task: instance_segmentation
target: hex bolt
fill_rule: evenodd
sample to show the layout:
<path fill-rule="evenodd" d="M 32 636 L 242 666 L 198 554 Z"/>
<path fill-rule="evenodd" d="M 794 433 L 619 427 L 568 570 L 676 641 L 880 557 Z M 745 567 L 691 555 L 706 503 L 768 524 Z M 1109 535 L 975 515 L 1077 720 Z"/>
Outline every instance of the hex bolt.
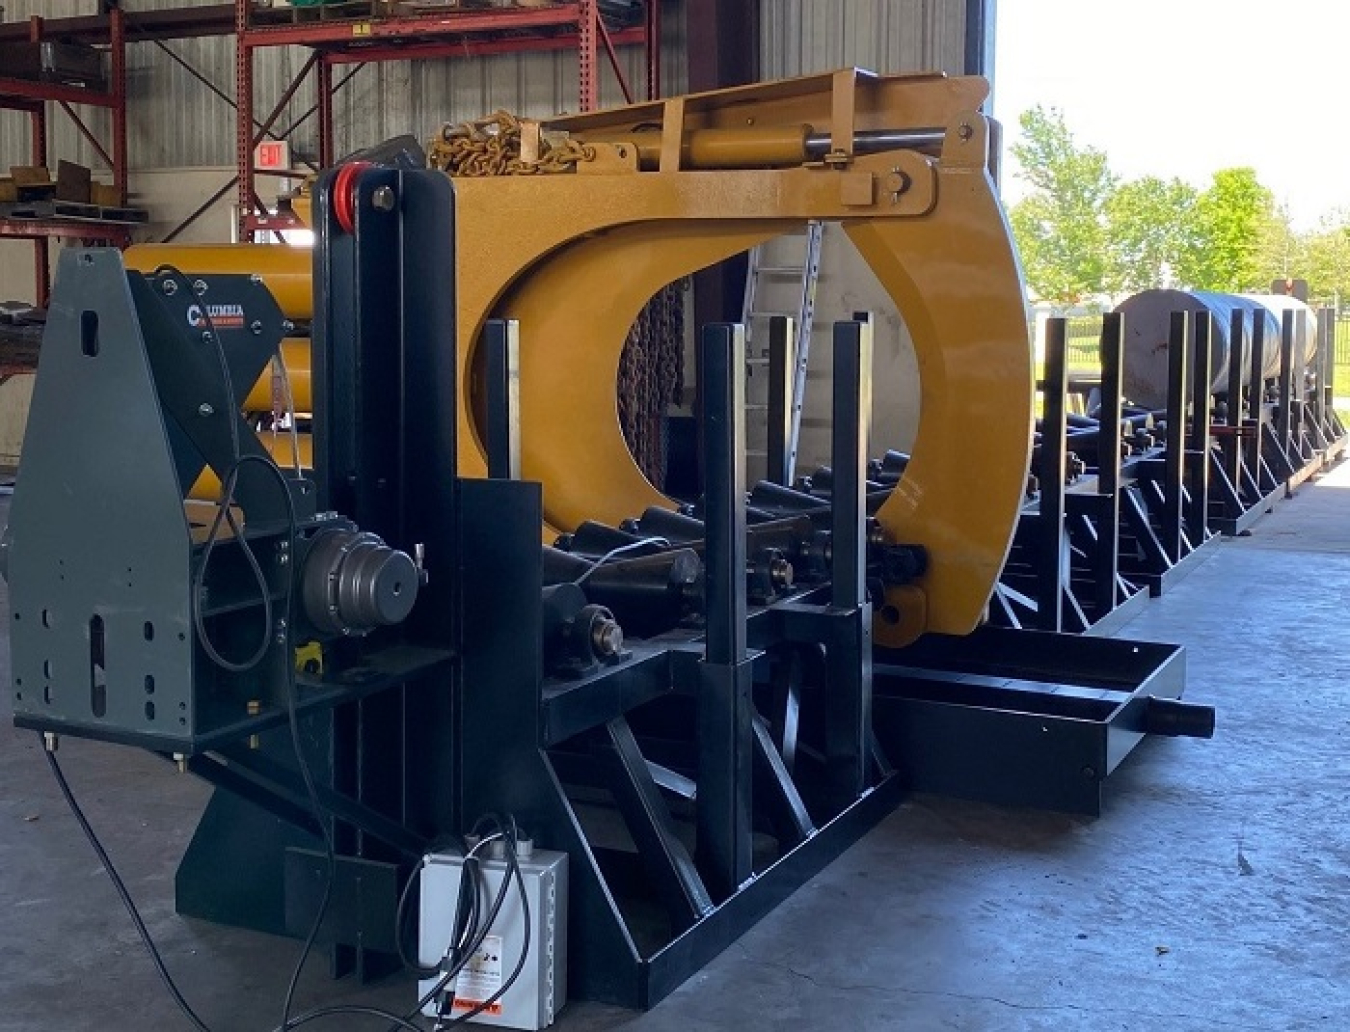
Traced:
<path fill-rule="evenodd" d="M 208 288 L 206 283 L 203 279 L 199 279 L 193 282 L 193 291 L 199 296 L 206 294 Z"/>
<path fill-rule="evenodd" d="M 256 336 L 262 334 L 263 330 L 263 325 L 261 321 L 256 320 L 251 323 L 250 328 L 251 332 Z"/>
<path fill-rule="evenodd" d="M 974 134 L 974 128 L 968 123 L 961 123 L 958 129 L 958 135 L 961 140 L 966 141 L 971 139 Z"/>
<path fill-rule="evenodd" d="M 186 755 L 182 753 L 175 753 L 171 756 L 180 773 L 186 773 L 188 762 Z"/>
<path fill-rule="evenodd" d="M 178 289 L 178 285 L 175 280 L 166 278 L 162 281 L 161 286 L 162 292 L 167 296 L 171 296 L 175 295 Z"/>
<path fill-rule="evenodd" d="M 785 558 L 780 556 L 775 558 L 770 562 L 769 569 L 770 580 L 775 590 L 781 591 L 792 587 L 795 575 L 793 565 Z"/>
<path fill-rule="evenodd" d="M 372 198 L 372 205 L 376 210 L 386 213 L 394 211 L 396 201 L 396 195 L 392 188 L 385 186 L 380 186 L 373 191 Z"/>
<path fill-rule="evenodd" d="M 43 741 L 45 750 L 50 753 L 54 753 L 58 751 L 59 745 L 59 737 L 56 733 L 48 731 L 43 733 Z"/>
<path fill-rule="evenodd" d="M 591 635 L 592 646 L 596 655 L 601 658 L 612 658 L 621 652 L 624 640 L 624 635 L 622 629 L 618 623 L 611 619 L 601 619 L 592 624 Z"/>
<path fill-rule="evenodd" d="M 198 412 L 201 417 L 208 417 L 214 414 L 214 409 L 211 404 L 204 402 L 198 407 Z"/>

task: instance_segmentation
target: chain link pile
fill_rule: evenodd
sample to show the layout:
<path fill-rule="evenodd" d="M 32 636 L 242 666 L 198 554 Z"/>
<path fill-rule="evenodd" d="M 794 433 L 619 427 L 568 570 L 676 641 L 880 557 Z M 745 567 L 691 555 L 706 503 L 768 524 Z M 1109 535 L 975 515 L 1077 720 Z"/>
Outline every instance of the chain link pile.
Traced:
<path fill-rule="evenodd" d="M 447 123 L 431 142 L 428 155 L 430 165 L 455 177 L 478 177 L 564 173 L 573 172 L 580 162 L 594 160 L 595 148 L 569 139 L 541 142 L 540 157 L 535 161 L 525 161 L 521 155 L 522 120 L 501 110 L 488 117 L 455 125 Z"/>
<path fill-rule="evenodd" d="M 620 359 L 617 390 L 619 417 L 626 442 L 643 474 L 658 487 L 664 482 L 666 467 L 665 415 L 669 406 L 678 403 L 683 393 L 684 306 L 680 286 L 670 285 L 658 293 L 642 311 L 629 334 Z M 595 160 L 595 147 L 571 140 L 542 140 L 540 159 L 528 163 L 521 156 L 521 120 L 507 112 L 499 111 L 489 117 L 456 125 L 447 123 L 428 146 L 429 165 L 454 177 L 474 177 L 574 173 L 579 162 Z"/>
<path fill-rule="evenodd" d="M 672 284 L 659 291 L 645 307 L 631 330 L 620 359 L 618 377 L 618 408 L 623 434 L 637 464 L 647 478 L 658 487 L 663 483 L 666 469 L 665 415 L 670 405 L 680 402 L 683 391 L 683 359 L 684 313 L 683 296 L 678 284 Z"/>

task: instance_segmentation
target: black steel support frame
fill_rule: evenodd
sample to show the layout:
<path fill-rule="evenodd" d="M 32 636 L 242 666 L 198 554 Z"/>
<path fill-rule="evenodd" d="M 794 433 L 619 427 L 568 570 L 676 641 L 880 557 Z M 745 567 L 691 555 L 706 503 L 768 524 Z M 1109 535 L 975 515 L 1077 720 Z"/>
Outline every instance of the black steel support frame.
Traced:
<path fill-rule="evenodd" d="M 626 663 L 575 682 L 540 681 L 540 570 L 536 542 L 541 515 L 539 485 L 498 480 L 463 482 L 463 582 L 473 590 L 473 605 L 465 605 L 464 733 L 458 758 L 463 812 L 511 812 L 546 846 L 567 850 L 573 863 L 569 960 L 573 995 L 649 1007 L 671 991 L 889 811 L 899 799 L 899 783 L 882 768 L 870 725 L 870 610 L 864 591 L 864 438 L 868 401 L 863 370 L 870 367 L 870 328 L 842 323 L 836 334 L 836 466 L 852 473 L 852 489 L 837 492 L 833 520 L 841 547 L 834 552 L 837 583 L 830 605 L 798 605 L 781 621 L 747 614 L 744 475 L 743 334 L 737 325 L 713 324 L 703 335 L 706 630 L 703 644 L 644 646 Z M 756 709 L 755 686 L 769 671 L 767 650 L 795 644 L 827 649 L 821 770 L 804 761 L 792 764 Z M 586 785 L 609 795 L 636 848 L 627 854 L 594 846 L 571 792 Z M 653 700 L 678 707 L 691 722 L 691 741 L 647 743 L 634 722 Z M 677 832 L 678 817 L 661 786 L 689 784 L 696 846 L 692 853 Z M 768 860 L 751 850 L 758 817 L 780 844 Z M 683 756 L 683 771 L 655 767 L 645 749 Z M 661 913 L 654 919 L 631 898 L 634 879 Z M 539 738 L 518 732 L 539 727 Z"/>
<path fill-rule="evenodd" d="M 904 654 L 874 699 L 865 542 L 865 431 L 869 418 L 870 327 L 840 323 L 835 334 L 831 587 L 823 594 L 747 613 L 744 473 L 743 336 L 733 325 L 710 325 L 703 338 L 706 631 L 703 641 L 633 643 L 631 658 L 572 683 L 543 677 L 539 485 L 511 479 L 511 462 L 494 461 L 493 480 L 456 480 L 454 334 L 454 301 L 442 271 L 453 267 L 451 187 L 441 176 L 370 169 L 356 179 L 356 234 L 337 228 L 328 176 L 319 184 L 316 262 L 315 435 L 320 507 L 339 509 L 400 547 L 425 555 L 430 581 L 407 629 L 411 647 L 453 650 L 458 660 L 344 706 L 306 727 L 324 775 L 321 802 L 333 823 L 343 886 L 368 876 L 372 894 L 338 899 L 328 927 L 336 973 L 379 974 L 389 968 L 387 923 L 408 857 L 483 812 L 510 813 L 545 847 L 565 850 L 571 858 L 570 995 L 644 1007 L 660 1000 L 889 812 L 907 787 L 940 786 L 960 794 L 1093 812 L 1101 780 L 1146 732 L 1203 733 L 1204 707 L 1169 710 L 1148 696 L 1175 698 L 1181 687 L 1179 650 L 1058 635 L 1035 641 L 1019 697 L 990 689 L 963 641 L 943 659 L 939 644 Z M 192 762 L 195 770 L 231 791 L 234 810 L 203 821 L 196 856 L 278 816 L 301 829 L 300 840 L 277 824 L 262 836 L 283 855 L 285 925 L 295 931 L 310 919 L 322 866 L 312 848 L 314 823 L 281 752 L 264 741 L 257 756 L 238 748 Z M 797 649 L 822 659 L 809 686 L 820 698 L 794 741 L 774 740 L 756 699 L 776 696 L 773 669 Z M 1015 733 L 995 751 L 1011 759 L 1036 757 L 1019 776 L 977 765 L 954 777 L 951 761 L 1014 729 L 1035 725 L 1063 745 L 1052 752 Z M 572 795 L 579 788 L 609 796 L 635 847 L 627 852 L 598 848 Z M 650 741 L 639 727 L 649 704 L 676 708 L 687 722 L 688 740 Z M 508 349 L 487 399 L 512 436 Z M 185 863 L 189 885 L 208 896 L 230 872 Z M 1074 770 L 1093 790 L 1052 791 L 1089 747 L 1097 766 Z M 1020 648 L 982 631 L 986 661 L 998 664 Z M 692 795 L 696 845 L 691 854 L 676 828 Z M 753 849 L 752 832 L 771 827 L 779 845 L 768 856 Z M 645 904 L 625 892 L 634 871 L 643 876 Z M 381 187 L 398 198 L 393 212 L 371 201 Z M 218 906 L 205 916 L 238 923 L 240 916 Z M 946 741 L 945 758 L 915 743 Z M 1098 684 L 1103 652 L 1113 679 Z M 239 824 L 240 807 L 265 819 Z M 1168 730 L 1166 714 L 1192 730 Z"/>
<path fill-rule="evenodd" d="M 412 617 L 400 632 L 412 654 L 433 658 L 412 675 L 384 674 L 334 650 L 335 671 L 300 691 L 321 700 L 329 678 L 340 676 L 359 690 L 333 697 L 346 700 L 305 719 L 301 730 L 339 857 L 339 880 L 363 871 L 364 894 L 335 893 L 325 925 L 334 974 L 375 978 L 397 967 L 385 929 L 400 878 L 428 841 L 458 829 L 462 820 L 452 793 L 457 675 L 448 658 L 458 639 L 458 490 L 454 475 L 426 477 L 428 468 L 454 473 L 455 421 L 443 417 L 456 406 L 454 352 L 426 345 L 454 321 L 453 281 L 438 271 L 453 267 L 453 213 L 448 180 L 374 169 L 361 176 L 355 199 L 357 233 L 344 234 L 332 214 L 331 176 L 323 178 L 317 195 L 316 302 L 314 362 L 314 440 L 320 509 L 341 511 L 396 546 L 425 556 L 428 579 Z M 299 785 L 286 732 L 261 727 L 258 751 L 227 747 L 189 762 L 190 769 L 228 791 L 215 793 L 177 875 L 177 906 L 181 913 L 276 932 L 304 933 L 318 901 L 326 864 L 315 852 L 314 821 Z M 380 210 L 371 201 L 376 188 L 394 191 L 395 211 Z"/>
<path fill-rule="evenodd" d="M 1113 633 L 1135 616 L 1146 602 L 1147 594 L 1120 573 L 1121 493 L 1134 482 L 1122 469 L 1122 386 L 1123 318 L 1114 312 L 1104 317 L 1100 348 L 1100 407 L 1095 447 L 1095 470 L 1068 485 L 1067 395 L 1069 391 L 1064 319 L 1052 319 L 1047 322 L 1045 368 L 1039 387 L 1043 402 L 1038 462 L 1033 469 L 1039 487 L 1037 500 L 1023 510 L 1012 554 L 997 591 L 993 611 L 995 625 L 1019 628 L 1028 625 L 1044 630 L 1101 635 Z"/>

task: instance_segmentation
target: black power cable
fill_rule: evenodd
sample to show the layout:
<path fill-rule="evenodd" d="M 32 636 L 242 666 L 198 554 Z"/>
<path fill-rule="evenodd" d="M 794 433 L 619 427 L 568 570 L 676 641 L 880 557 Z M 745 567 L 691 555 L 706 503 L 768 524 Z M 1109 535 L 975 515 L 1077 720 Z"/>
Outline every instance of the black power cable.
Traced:
<path fill-rule="evenodd" d="M 129 892 L 98 837 L 76 800 L 54 753 L 47 746 L 45 738 L 39 733 L 39 739 L 51 771 L 67 804 L 111 881 L 153 963 L 157 973 L 177 1006 L 197 1032 L 212 1032 L 195 1012 L 178 988 L 167 968 Z"/>

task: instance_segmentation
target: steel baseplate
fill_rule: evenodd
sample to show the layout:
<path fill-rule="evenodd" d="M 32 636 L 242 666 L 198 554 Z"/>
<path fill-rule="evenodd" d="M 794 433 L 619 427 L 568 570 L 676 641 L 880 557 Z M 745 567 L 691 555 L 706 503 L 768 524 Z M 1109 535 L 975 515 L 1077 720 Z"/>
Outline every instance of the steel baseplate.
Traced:
<path fill-rule="evenodd" d="M 876 649 L 874 671 L 874 727 L 880 742 L 909 789 L 1000 803 L 1092 815 L 1101 814 L 1104 781 L 1147 735 L 1213 737 L 1214 708 L 1180 702 L 1185 680 L 1185 655 L 1181 646 L 987 627 L 966 638 L 931 636 L 903 651 Z"/>

